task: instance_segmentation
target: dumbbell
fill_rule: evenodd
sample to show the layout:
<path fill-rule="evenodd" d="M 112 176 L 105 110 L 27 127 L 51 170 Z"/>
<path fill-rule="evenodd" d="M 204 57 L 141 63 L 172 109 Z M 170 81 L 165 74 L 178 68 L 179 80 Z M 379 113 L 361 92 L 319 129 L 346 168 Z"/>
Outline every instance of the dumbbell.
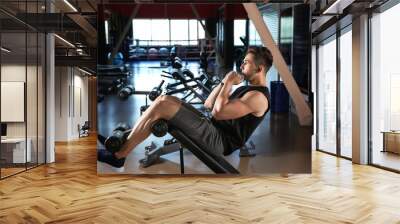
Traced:
<path fill-rule="evenodd" d="M 172 68 L 179 69 L 181 69 L 183 67 L 182 62 L 182 60 L 180 58 L 176 57 L 175 57 L 173 62 L 172 64 Z"/>
<path fill-rule="evenodd" d="M 174 59 L 174 61 L 177 61 L 182 62 L 182 59 L 176 56 Z"/>
<path fill-rule="evenodd" d="M 207 80 L 208 79 L 206 75 L 205 74 L 201 74 L 199 78 L 200 82 L 201 80 L 202 82 Z"/>
<path fill-rule="evenodd" d="M 140 109 L 141 115 L 148 109 L 150 105 L 144 105 L 140 107 Z"/>
<path fill-rule="evenodd" d="M 125 142 L 130 132 L 131 128 L 129 125 L 130 124 L 123 123 L 119 123 L 115 129 L 113 130 L 112 135 L 107 138 L 104 143 L 106 149 L 109 151 L 113 153 L 119 151 L 121 147 Z"/>
<path fill-rule="evenodd" d="M 182 74 L 192 79 L 194 78 L 194 74 L 188 69 L 183 69 L 182 72 Z"/>
<path fill-rule="evenodd" d="M 161 120 L 157 120 L 151 127 L 151 132 L 157 137 L 162 137 L 166 135 L 168 131 L 168 124 L 166 120 L 160 119 Z"/>
<path fill-rule="evenodd" d="M 124 84 L 124 80 L 122 79 L 116 79 L 118 80 L 114 80 L 112 84 L 107 88 L 108 93 L 112 93 L 120 89 Z"/>
<path fill-rule="evenodd" d="M 172 47 L 170 51 L 170 57 L 172 60 L 172 62 L 175 58 L 177 54 L 177 50 L 176 47 Z"/>
<path fill-rule="evenodd" d="M 220 82 L 215 82 L 209 79 L 208 79 L 206 83 L 204 84 L 207 88 L 212 89 L 216 87 L 216 85 L 220 84 L 218 83 Z"/>
<path fill-rule="evenodd" d="M 160 86 L 155 87 L 150 91 L 149 95 L 149 99 L 152 101 L 154 101 L 157 97 L 161 95 L 162 91 L 161 89 L 163 84 L 164 84 L 165 80 L 162 80 L 160 84 L 158 85 Z"/>
<path fill-rule="evenodd" d="M 172 69 L 172 72 L 171 70 L 170 75 L 175 79 L 181 81 L 185 81 L 183 76 L 182 75 L 182 71 L 179 69 Z"/>
<path fill-rule="evenodd" d="M 207 88 L 212 89 L 217 85 L 218 85 L 220 81 L 217 78 L 213 77 L 208 77 L 207 75 L 203 74 L 201 76 L 202 78 L 202 82 Z M 203 75 L 204 77 L 204 78 L 202 77 Z"/>
<path fill-rule="evenodd" d="M 135 88 L 131 85 L 128 85 L 124 87 L 119 91 L 118 95 L 120 99 L 124 100 L 128 98 L 132 93 L 133 95 L 134 89 Z"/>

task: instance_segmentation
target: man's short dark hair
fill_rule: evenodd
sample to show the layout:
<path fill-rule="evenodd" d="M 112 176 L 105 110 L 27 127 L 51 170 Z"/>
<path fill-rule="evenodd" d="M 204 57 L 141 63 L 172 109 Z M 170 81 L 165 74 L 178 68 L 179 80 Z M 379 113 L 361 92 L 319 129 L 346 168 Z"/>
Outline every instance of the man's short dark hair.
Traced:
<path fill-rule="evenodd" d="M 263 65 L 265 66 L 267 71 L 272 66 L 273 58 L 273 57 L 269 49 L 265 47 L 255 46 L 250 46 L 247 51 L 247 54 L 250 53 L 254 55 L 254 62 L 256 65 L 257 66 Z"/>

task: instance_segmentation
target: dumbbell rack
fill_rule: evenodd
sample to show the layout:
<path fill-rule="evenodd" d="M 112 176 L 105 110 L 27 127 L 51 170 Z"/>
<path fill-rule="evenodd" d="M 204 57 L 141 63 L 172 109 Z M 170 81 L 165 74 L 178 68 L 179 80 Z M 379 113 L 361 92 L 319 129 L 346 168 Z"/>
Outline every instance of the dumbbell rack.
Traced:
<path fill-rule="evenodd" d="M 195 88 L 201 88 L 207 90 L 207 89 L 203 84 L 198 78 L 194 78 L 187 80 L 183 75 L 181 71 L 177 69 L 174 69 L 173 72 L 168 72 L 164 71 L 162 72 L 168 74 L 171 76 L 162 75 L 163 77 L 167 77 L 167 78 L 179 80 L 179 82 L 171 85 L 180 85 L 181 83 L 185 87 L 177 90 L 172 90 L 166 93 L 166 95 L 170 95 L 188 90 L 191 92 L 182 98 L 185 100 L 190 96 L 193 95 L 195 96 L 190 100 L 189 100 L 185 102 L 190 102 L 194 99 L 198 98 L 200 100 L 199 104 L 204 104 L 205 100 L 206 100 L 205 97 L 195 90 Z M 189 85 L 188 82 L 192 82 L 193 81 L 197 84 L 191 85 Z"/>

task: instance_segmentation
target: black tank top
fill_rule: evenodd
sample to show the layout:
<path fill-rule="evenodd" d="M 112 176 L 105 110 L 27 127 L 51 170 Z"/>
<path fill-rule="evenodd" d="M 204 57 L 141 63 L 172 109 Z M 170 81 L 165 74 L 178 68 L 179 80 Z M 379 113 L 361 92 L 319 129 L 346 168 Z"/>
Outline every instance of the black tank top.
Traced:
<path fill-rule="evenodd" d="M 211 119 L 214 125 L 221 131 L 223 137 L 225 152 L 224 150 L 224 155 L 229 155 L 235 150 L 243 146 L 257 127 L 262 121 L 270 108 L 270 96 L 268 88 L 264 86 L 241 86 L 234 91 L 230 96 L 229 99 L 233 99 L 240 98 L 248 92 L 251 91 L 258 91 L 264 94 L 268 101 L 268 109 L 261 117 L 257 117 L 252 114 L 251 113 L 239 118 L 228 120 L 216 120 L 213 118 Z"/>

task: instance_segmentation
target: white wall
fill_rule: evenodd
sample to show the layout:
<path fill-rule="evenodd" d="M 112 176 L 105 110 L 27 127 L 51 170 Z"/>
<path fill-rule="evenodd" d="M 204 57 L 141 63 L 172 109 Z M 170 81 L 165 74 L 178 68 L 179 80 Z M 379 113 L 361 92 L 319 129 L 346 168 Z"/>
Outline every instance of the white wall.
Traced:
<path fill-rule="evenodd" d="M 75 69 L 74 81 L 73 86 L 74 84 L 74 92 L 72 93 L 76 94 L 73 96 L 74 100 L 74 106 L 72 116 L 73 114 L 72 127 L 73 127 L 72 131 L 72 135 L 74 136 L 78 136 L 78 130 L 77 128 L 78 124 L 83 125 L 84 121 L 88 121 L 88 78 L 87 76 L 83 76 L 81 75 L 85 75 L 79 71 Z"/>
<path fill-rule="evenodd" d="M 312 144 L 312 150 L 316 150 L 316 133 L 317 125 L 316 121 L 317 113 L 317 106 L 316 99 L 317 99 L 316 95 L 317 91 L 316 86 L 316 77 L 317 69 L 316 62 L 317 64 L 316 57 L 317 50 L 315 45 L 312 45 L 312 54 L 311 58 L 312 72 L 311 70 L 312 78 L 312 85 L 311 89 L 313 94 L 314 94 L 313 103 L 313 125 Z"/>
<path fill-rule="evenodd" d="M 56 67 L 55 70 L 55 141 L 66 141 L 68 138 L 68 126 L 67 119 L 69 115 L 68 112 L 68 102 L 69 98 L 68 93 L 69 78 L 68 73 L 68 67 Z"/>
<path fill-rule="evenodd" d="M 26 70 L 25 65 L 21 65 L 16 64 L 12 65 L 2 65 L 1 68 L 1 81 L 18 81 L 25 82 L 25 75 L 26 73 L 25 68 Z M 9 122 L 11 123 L 7 123 L 7 137 L 25 137 L 25 123 L 23 122 Z M 1 110 L 7 110 L 7 108 L 1 108 Z"/>
<path fill-rule="evenodd" d="M 56 127 L 55 136 L 55 141 L 67 141 L 79 138 L 78 137 L 78 124 L 82 125 L 86 121 L 88 120 L 88 78 L 82 75 L 85 75 L 75 68 L 71 67 L 56 67 L 55 100 L 55 123 Z"/>
<path fill-rule="evenodd" d="M 33 127 L 36 131 L 36 126 L 37 114 L 32 112 L 36 112 L 37 101 L 36 92 L 36 82 L 38 81 L 32 79 L 31 76 L 32 75 L 36 76 L 36 66 L 31 66 L 25 67 L 25 65 L 13 64 L 5 64 L 1 66 L 1 81 L 5 82 L 10 81 L 26 82 L 25 77 L 26 79 L 26 71 L 28 72 L 28 76 L 27 99 L 27 105 L 29 108 L 27 112 L 28 128 Z M 25 137 L 25 122 L 7 122 L 7 137 Z M 1 110 L 6 110 L 9 108 L 1 108 Z M 29 129 L 28 131 L 28 138 L 29 136 Z M 35 125 L 35 127 L 32 126 Z"/>
<path fill-rule="evenodd" d="M 1 65 L 1 81 L 8 82 L 24 82 L 26 85 L 26 105 L 22 109 L 24 114 L 26 110 L 26 120 L 23 122 L 7 122 L 7 138 L 23 138 L 27 137 L 30 141 L 31 154 L 33 159 L 30 161 L 36 162 L 36 158 L 39 158 L 39 163 L 44 163 L 44 144 L 45 146 L 44 137 L 45 132 L 44 129 L 44 124 L 45 124 L 43 111 L 44 109 L 44 92 L 43 85 L 44 87 L 43 78 L 42 67 L 34 65 L 25 66 L 25 64 L 8 64 L 6 63 Z M 10 110 L 10 108 L 1 108 L 2 111 Z M 8 113 L 12 113 L 12 111 L 7 111 Z M 37 152 L 40 155 L 37 157 Z M 3 98 L 8 96 L 2 96 Z"/>

